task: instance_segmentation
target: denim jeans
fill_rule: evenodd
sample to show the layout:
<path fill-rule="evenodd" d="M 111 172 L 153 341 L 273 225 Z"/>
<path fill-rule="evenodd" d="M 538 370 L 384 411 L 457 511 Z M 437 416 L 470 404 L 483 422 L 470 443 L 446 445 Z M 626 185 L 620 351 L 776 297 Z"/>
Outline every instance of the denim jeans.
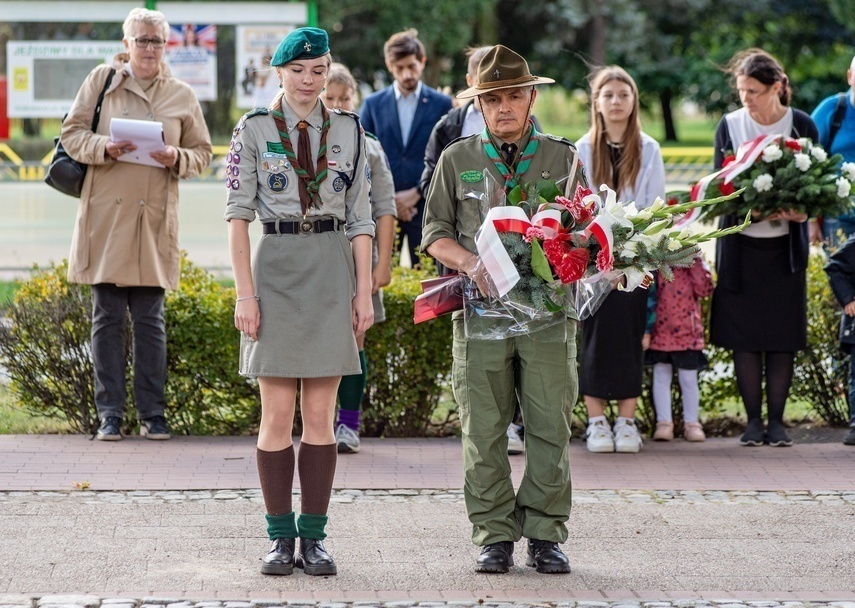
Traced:
<path fill-rule="evenodd" d="M 166 378 L 166 336 L 164 316 L 164 289 L 159 287 L 121 287 L 111 284 L 92 285 L 93 303 L 91 342 L 94 368 L 95 403 L 98 414 L 101 419 L 109 416 L 122 417 L 125 408 L 126 396 L 125 374 L 126 370 L 125 344 L 127 309 L 131 310 L 133 340 L 134 395 L 138 418 L 143 419 L 164 414 L 165 404 L 164 390 Z"/>
<path fill-rule="evenodd" d="M 836 218 L 823 218 L 822 223 L 823 240 L 826 242 L 826 247 L 832 250 L 836 249 L 841 244 L 852 234 L 855 233 L 855 216 L 848 215 L 844 215 Z"/>

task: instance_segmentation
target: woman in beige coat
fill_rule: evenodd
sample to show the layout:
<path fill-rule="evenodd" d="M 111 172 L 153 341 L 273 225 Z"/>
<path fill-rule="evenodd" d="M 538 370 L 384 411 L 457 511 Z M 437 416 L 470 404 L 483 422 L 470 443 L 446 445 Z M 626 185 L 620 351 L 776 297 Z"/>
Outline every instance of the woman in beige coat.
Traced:
<path fill-rule="evenodd" d="M 152 439 L 169 439 L 169 430 L 165 418 L 166 337 L 163 312 L 165 289 L 176 289 L 179 275 L 178 222 L 178 179 L 196 176 L 211 163 L 211 142 L 198 100 L 189 85 L 172 78 L 162 59 L 170 28 L 162 12 L 134 8 L 123 25 L 125 53 L 117 55 L 112 66 L 97 66 L 84 82 L 62 127 L 61 139 L 70 156 L 89 166 L 82 191 L 70 256 L 68 281 L 93 285 L 92 348 L 95 377 L 95 403 L 101 423 L 96 437 L 100 440 L 119 440 L 125 401 L 125 317 L 130 308 L 133 325 L 134 365 L 134 393 L 141 433 Z M 133 141 L 111 141 L 110 128 L 112 118 L 162 122 L 165 149 L 149 154 L 162 167 L 123 162 L 137 147 Z M 98 96 L 109 78 L 97 132 L 92 132 L 91 123 Z"/>

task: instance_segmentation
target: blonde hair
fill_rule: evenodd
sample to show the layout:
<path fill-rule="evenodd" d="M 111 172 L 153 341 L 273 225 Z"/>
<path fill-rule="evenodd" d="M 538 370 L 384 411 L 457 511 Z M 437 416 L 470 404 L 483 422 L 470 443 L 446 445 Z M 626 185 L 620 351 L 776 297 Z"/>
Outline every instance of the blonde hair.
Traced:
<path fill-rule="evenodd" d="M 159 11 L 137 7 L 130 11 L 123 24 L 123 36 L 126 38 L 131 38 L 136 36 L 138 24 L 142 24 L 161 27 L 164 41 L 169 39 L 169 24 L 164 14 Z"/>
<path fill-rule="evenodd" d="M 641 168 L 642 145 L 639 109 L 638 89 L 634 80 L 622 67 L 612 65 L 604 67 L 591 76 L 591 128 L 589 132 L 592 146 L 592 166 L 589 171 L 594 185 L 606 184 L 619 193 L 633 187 Z M 618 183 L 613 183 L 613 168 L 609 144 L 602 114 L 597 108 L 596 101 L 602 88 L 608 83 L 615 80 L 625 83 L 631 88 L 633 95 L 633 104 L 621 142 L 611 142 L 622 145 L 622 153 L 617 165 L 618 173 Z"/>
<path fill-rule="evenodd" d="M 328 85 L 335 84 L 339 84 L 351 89 L 354 93 L 358 92 L 356 81 L 349 69 L 344 64 L 336 62 L 332 62 L 329 71 L 326 81 Z"/>
<path fill-rule="evenodd" d="M 285 92 L 281 84 L 281 70 L 291 63 L 291 61 L 283 65 L 275 67 L 277 78 L 280 82 L 280 90 L 268 107 L 269 109 L 274 110 L 280 109 L 282 100 L 285 94 Z M 327 67 L 330 68 L 332 64 L 331 53 L 326 53 L 326 54 L 316 58 L 319 59 L 325 59 Z M 329 73 L 326 77 L 329 78 Z"/>

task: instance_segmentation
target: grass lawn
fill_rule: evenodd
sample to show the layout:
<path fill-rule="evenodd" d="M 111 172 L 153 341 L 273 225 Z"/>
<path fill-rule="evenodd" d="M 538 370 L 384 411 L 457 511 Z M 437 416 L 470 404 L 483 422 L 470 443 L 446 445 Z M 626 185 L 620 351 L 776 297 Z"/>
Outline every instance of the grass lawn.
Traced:
<path fill-rule="evenodd" d="M 64 421 L 49 417 L 34 415 L 24 410 L 16 405 L 14 396 L 7 386 L 0 384 L 0 434 L 44 434 L 67 433 L 71 432 L 70 426 Z"/>
<path fill-rule="evenodd" d="M 20 281 L 0 281 L 0 311 L 6 308 L 13 297 L 15 292 L 20 284 Z"/>

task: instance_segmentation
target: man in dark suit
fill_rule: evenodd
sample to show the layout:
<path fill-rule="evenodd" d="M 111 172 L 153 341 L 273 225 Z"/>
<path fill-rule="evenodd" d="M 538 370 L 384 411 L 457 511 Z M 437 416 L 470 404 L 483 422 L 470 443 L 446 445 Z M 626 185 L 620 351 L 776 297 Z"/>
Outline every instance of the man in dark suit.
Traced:
<path fill-rule="evenodd" d="M 417 39 L 417 30 L 411 29 L 393 35 L 384 45 L 386 67 L 395 79 L 392 85 L 367 97 L 359 111 L 363 128 L 378 137 L 389 159 L 396 190 L 395 196 L 398 220 L 400 226 L 399 247 L 404 236 L 407 236 L 410 258 L 415 266 L 418 262 L 417 252 L 420 247 L 424 201 L 418 187 L 424 164 L 425 149 L 433 127 L 453 106 L 451 99 L 423 83 L 421 77 L 426 61 L 424 45 Z"/>

